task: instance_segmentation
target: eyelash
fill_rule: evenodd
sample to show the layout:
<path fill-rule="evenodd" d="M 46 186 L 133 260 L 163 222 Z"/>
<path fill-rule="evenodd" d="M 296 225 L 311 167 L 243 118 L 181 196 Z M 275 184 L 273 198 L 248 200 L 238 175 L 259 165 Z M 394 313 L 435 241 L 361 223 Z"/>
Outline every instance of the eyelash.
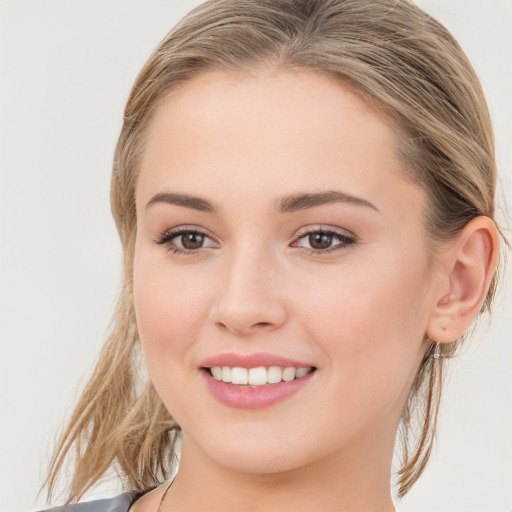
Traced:
<path fill-rule="evenodd" d="M 298 247 L 294 244 L 312 235 L 321 235 L 331 237 L 333 243 L 337 241 L 337 244 L 326 249 L 316 249 L 304 247 L 300 248 L 308 254 L 321 255 L 347 249 L 353 246 L 358 242 L 354 235 L 319 226 L 319 227 L 308 228 L 306 231 L 299 233 L 297 240 L 293 242 L 292 247 Z"/>
<path fill-rule="evenodd" d="M 317 249 L 301 247 L 302 251 L 308 254 L 323 255 L 333 252 L 343 250 L 356 245 L 357 241 L 356 237 L 351 234 L 343 233 L 322 227 L 313 227 L 299 234 L 297 238 L 290 246 L 297 247 L 296 243 L 312 235 L 322 235 L 332 237 L 332 241 L 338 241 L 338 245 L 324 249 Z M 199 253 L 206 248 L 202 247 L 198 249 L 182 249 L 171 244 L 173 240 L 185 234 L 196 234 L 217 242 L 214 238 L 195 227 L 183 226 L 164 232 L 153 242 L 159 245 L 167 246 L 167 250 L 175 254 L 190 256 Z"/>
<path fill-rule="evenodd" d="M 181 226 L 181 227 L 176 228 L 166 231 L 159 236 L 154 242 L 159 245 L 167 246 L 168 252 L 172 252 L 173 254 L 188 255 L 193 255 L 199 253 L 203 248 L 202 247 L 196 250 L 184 250 L 178 247 L 172 245 L 172 241 L 176 238 L 185 234 L 195 234 L 203 236 L 211 240 L 215 240 L 212 237 L 201 231 L 196 227 Z"/>

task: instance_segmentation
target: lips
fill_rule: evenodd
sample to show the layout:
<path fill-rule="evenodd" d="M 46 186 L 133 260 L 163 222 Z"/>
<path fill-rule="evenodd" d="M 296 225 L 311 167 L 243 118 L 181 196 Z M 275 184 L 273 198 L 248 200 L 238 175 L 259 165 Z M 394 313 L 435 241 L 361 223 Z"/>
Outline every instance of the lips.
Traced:
<path fill-rule="evenodd" d="M 275 366 L 282 367 L 294 367 L 298 368 L 305 367 L 313 367 L 309 363 L 279 356 L 274 354 L 262 353 L 245 354 L 225 353 L 204 359 L 198 366 L 200 368 L 210 368 L 216 366 L 240 367 L 244 368 L 267 367 Z"/>
<path fill-rule="evenodd" d="M 270 354 L 263 353 L 246 355 L 229 353 L 217 355 L 202 361 L 198 367 L 202 371 L 207 387 L 214 397 L 222 403 L 231 407 L 252 409 L 270 406 L 287 398 L 298 391 L 310 381 L 316 369 L 310 364 Z"/>

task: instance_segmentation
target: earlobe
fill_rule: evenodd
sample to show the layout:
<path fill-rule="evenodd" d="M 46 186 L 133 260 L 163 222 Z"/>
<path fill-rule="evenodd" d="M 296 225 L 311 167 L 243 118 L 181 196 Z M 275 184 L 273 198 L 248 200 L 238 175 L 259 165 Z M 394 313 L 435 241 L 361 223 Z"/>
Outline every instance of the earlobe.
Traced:
<path fill-rule="evenodd" d="M 481 309 L 492 278 L 496 270 L 499 257 L 499 235 L 495 224 L 490 218 L 482 216 L 471 220 L 460 233 L 451 247 L 443 257 L 445 264 L 444 286 L 440 290 L 435 303 L 434 309 L 427 327 L 427 336 L 435 342 L 448 342 L 453 341 L 462 336 L 471 325 Z"/>

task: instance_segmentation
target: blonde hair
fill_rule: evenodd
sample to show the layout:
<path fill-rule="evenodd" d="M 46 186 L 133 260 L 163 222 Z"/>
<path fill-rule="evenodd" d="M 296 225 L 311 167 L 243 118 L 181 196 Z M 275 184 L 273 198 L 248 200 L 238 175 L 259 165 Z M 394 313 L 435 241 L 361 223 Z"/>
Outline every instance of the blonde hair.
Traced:
<path fill-rule="evenodd" d="M 409 178 L 424 187 L 429 199 L 425 217 L 426 232 L 433 245 L 454 236 L 473 218 L 482 214 L 494 219 L 496 174 L 492 126 L 483 93 L 469 61 L 450 33 L 441 24 L 407 0 L 208 0 L 189 13 L 158 46 L 137 77 L 126 106 L 124 122 L 114 155 L 111 195 L 112 210 L 124 251 L 124 271 L 122 288 L 108 338 L 90 378 L 56 448 L 47 479 L 50 498 L 67 457 L 74 453 L 74 471 L 67 502 L 77 500 L 111 468 L 116 468 L 128 488 L 143 492 L 155 486 L 172 471 L 173 434 L 179 427 L 159 399 L 151 383 L 141 375 L 141 361 L 132 294 L 132 270 L 136 228 L 135 187 L 147 127 L 157 106 L 171 91 L 207 69 L 248 72 L 269 65 L 320 73 L 356 91 L 397 127 L 400 155 L 406 164 Z M 433 357 L 432 343 L 421 362 L 401 419 L 402 465 L 398 473 L 398 495 L 405 495 L 424 470 L 433 446 L 442 384 L 445 357 Z M 462 339 L 441 346 L 441 356 L 454 355 Z M 492 279 L 483 310 L 490 308 L 497 278 Z"/>

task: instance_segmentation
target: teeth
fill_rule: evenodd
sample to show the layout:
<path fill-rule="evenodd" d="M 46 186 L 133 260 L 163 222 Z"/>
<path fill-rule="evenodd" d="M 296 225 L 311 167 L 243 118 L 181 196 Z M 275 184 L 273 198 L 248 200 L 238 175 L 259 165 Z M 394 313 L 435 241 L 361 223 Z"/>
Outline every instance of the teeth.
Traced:
<path fill-rule="evenodd" d="M 296 378 L 300 378 L 305 376 L 306 375 L 310 372 L 310 369 L 308 368 L 298 368 L 296 371 Z"/>
<path fill-rule="evenodd" d="M 296 371 L 296 369 L 292 367 L 287 367 L 283 370 L 282 375 L 282 379 L 287 382 L 291 381 L 295 379 Z"/>
<path fill-rule="evenodd" d="M 222 378 L 223 372 L 221 367 L 212 367 L 211 370 L 213 375 L 216 380 L 222 380 Z"/>
<path fill-rule="evenodd" d="M 231 382 L 232 384 L 243 385 L 247 385 L 248 383 L 248 370 L 245 368 L 235 367 L 231 369 Z"/>
<path fill-rule="evenodd" d="M 282 377 L 282 369 L 279 367 L 273 366 L 268 369 L 268 383 L 272 383 L 271 384 L 280 382 Z"/>
<path fill-rule="evenodd" d="M 230 383 L 231 381 L 231 368 L 226 366 L 224 367 L 222 367 L 222 373 L 221 380 L 227 383 Z"/>
<path fill-rule="evenodd" d="M 217 380 L 237 385 L 262 386 L 266 384 L 275 384 L 282 381 L 287 382 L 303 377 L 310 373 L 313 369 L 312 367 L 304 367 L 300 368 L 290 367 L 285 368 L 276 366 L 268 367 L 257 367 L 253 368 L 231 367 L 226 366 L 222 367 L 210 367 L 212 376 Z"/>
<path fill-rule="evenodd" d="M 253 368 L 249 369 L 248 374 L 248 384 L 254 386 L 260 386 L 268 383 L 268 379 L 267 370 L 263 367 Z"/>

